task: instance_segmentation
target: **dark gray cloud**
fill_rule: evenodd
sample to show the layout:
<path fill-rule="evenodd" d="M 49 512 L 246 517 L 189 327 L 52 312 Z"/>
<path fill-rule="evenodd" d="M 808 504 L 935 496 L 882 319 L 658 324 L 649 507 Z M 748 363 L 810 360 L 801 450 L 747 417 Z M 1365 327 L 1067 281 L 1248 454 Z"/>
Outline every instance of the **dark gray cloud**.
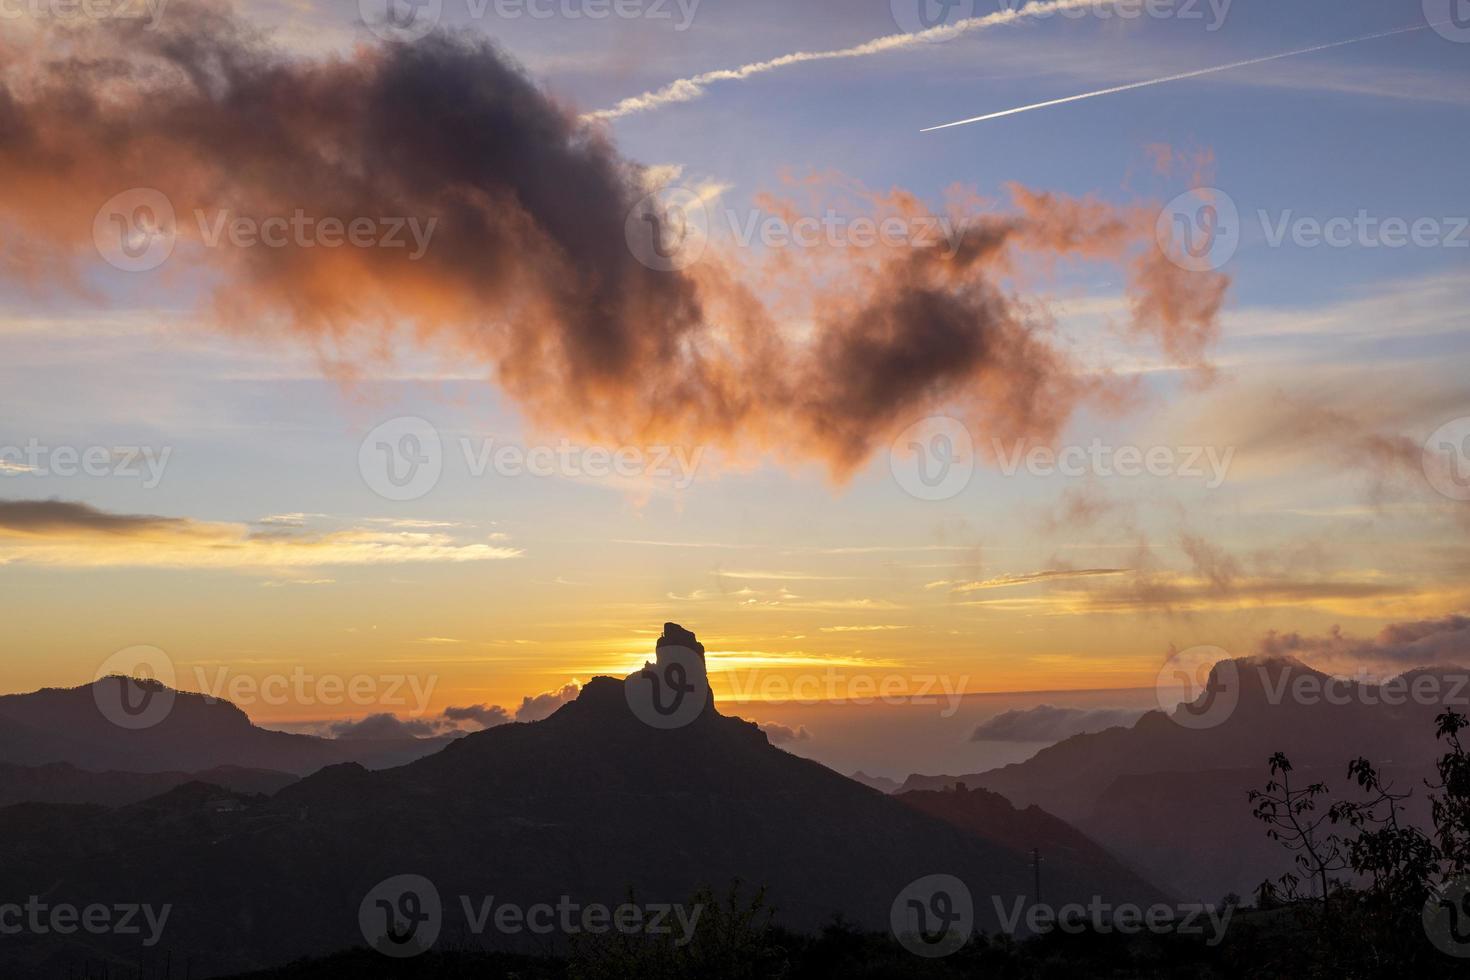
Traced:
<path fill-rule="evenodd" d="M 1470 666 L 1470 615 L 1452 614 L 1437 618 L 1402 622 L 1385 626 L 1375 637 L 1354 637 L 1343 632 L 1339 626 L 1333 626 L 1325 635 L 1309 636 L 1296 632 L 1280 633 L 1272 630 L 1259 644 L 1258 653 L 1267 656 L 1291 656 L 1323 669 L 1384 666 L 1402 668 L 1429 666 Z"/>
<path fill-rule="evenodd" d="M 773 745 L 777 745 L 800 741 L 809 741 L 812 735 L 804 725 L 794 728 L 780 723 L 770 722 L 758 725 Z"/>
<path fill-rule="evenodd" d="M 431 737 L 440 733 L 434 723 L 420 719 L 401 719 L 391 713 L 376 713 L 355 721 L 346 721 L 333 724 L 329 727 L 329 735 L 341 739 L 386 739 Z"/>
<path fill-rule="evenodd" d="M 0 530 L 36 535 L 90 533 L 126 536 L 154 530 L 180 530 L 188 527 L 188 520 L 148 515 L 132 515 L 108 513 L 86 504 L 53 499 L 41 501 L 0 501 Z"/>
<path fill-rule="evenodd" d="M 557 690 L 524 697 L 515 714 L 515 721 L 520 722 L 530 722 L 543 719 L 551 715 L 563 705 L 577 698 L 582 688 L 577 681 L 572 681 Z"/>
<path fill-rule="evenodd" d="M 574 681 L 557 690 L 524 697 L 514 714 L 499 705 L 482 704 L 446 707 L 442 714 L 433 718 L 405 719 L 390 713 L 372 714 L 361 719 L 334 723 L 327 726 L 324 733 L 337 738 L 399 738 L 462 734 L 476 730 L 463 728 L 462 723 L 468 722 L 482 730 L 513 722 L 531 722 L 546 718 L 567 702 L 575 699 L 580 692 L 580 685 Z"/>
<path fill-rule="evenodd" d="M 512 722 L 508 712 L 500 706 L 480 704 L 461 707 L 450 706 L 444 710 L 443 715 L 445 719 L 452 722 L 469 721 L 475 722 L 483 728 L 487 728 Z"/>

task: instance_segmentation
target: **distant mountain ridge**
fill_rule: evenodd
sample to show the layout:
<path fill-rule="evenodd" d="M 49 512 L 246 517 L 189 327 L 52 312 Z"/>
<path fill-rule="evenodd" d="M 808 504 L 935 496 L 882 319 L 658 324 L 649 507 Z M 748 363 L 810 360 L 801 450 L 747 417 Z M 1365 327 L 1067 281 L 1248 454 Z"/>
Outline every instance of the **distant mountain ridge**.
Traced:
<path fill-rule="evenodd" d="M 1190 898 L 1218 899 L 1217 889 L 1245 890 L 1289 868 L 1279 849 L 1259 846 L 1265 832 L 1252 817 L 1246 793 L 1265 784 L 1270 754 L 1284 750 L 1298 770 L 1310 771 L 1347 797 L 1346 763 L 1361 755 L 1400 777 L 1400 788 L 1414 788 L 1422 801 L 1423 781 L 1442 748 L 1435 738 L 1435 716 L 1451 702 L 1465 712 L 1470 689 L 1462 669 L 1412 670 L 1380 686 L 1336 679 L 1291 658 L 1245 658 L 1217 663 L 1200 698 L 1169 713 L 1151 711 L 1131 726 L 1074 736 L 1041 750 L 1024 762 L 970 775 L 909 776 L 902 791 L 938 789 L 959 782 L 1000 793 L 1019 807 L 1035 804 L 1073 824 L 1161 884 Z M 1210 710 L 1226 715 L 1210 727 L 1193 727 L 1180 723 Z M 1237 700 L 1227 716 L 1210 698 L 1232 686 Z M 1174 831 L 1197 827 L 1198 839 L 1192 852 Z M 1412 694 L 1416 683 L 1422 693 L 1437 688 L 1439 701 Z"/>
<path fill-rule="evenodd" d="M 1429 761 L 1435 753 L 1434 716 L 1443 710 L 1443 703 L 1386 703 L 1381 686 L 1341 681 L 1290 658 L 1241 658 L 1214 665 L 1207 689 L 1229 683 L 1221 673 L 1235 670 L 1236 706 L 1217 725 L 1191 728 L 1161 711 L 1148 712 L 1133 725 L 1073 736 L 1039 751 L 1029 760 L 981 773 L 933 776 L 910 775 L 903 789 L 934 789 L 959 781 L 1000 792 L 1019 806 L 1035 803 L 1065 819 L 1083 817 L 1118 775 L 1237 768 L 1262 770 L 1271 753 L 1286 750 L 1299 765 L 1338 766 L 1359 755 L 1384 762 Z M 1403 686 L 1411 687 L 1419 677 L 1450 678 L 1443 691 L 1450 697 L 1464 672 L 1458 670 L 1412 670 L 1401 676 Z M 1309 704 L 1299 701 L 1290 691 L 1304 682 L 1309 686 L 1336 683 L 1335 703 L 1324 696 L 1314 696 Z M 1180 705 L 1173 714 L 1202 709 L 1210 695 L 1203 693 L 1190 705 Z M 1470 684 L 1457 693 L 1462 702 L 1470 697 Z"/>
<path fill-rule="evenodd" d="M 39 766 L 22 766 L 0 763 L 0 807 L 29 802 L 43 803 L 92 804 L 113 807 L 127 805 L 160 795 L 180 785 L 196 782 L 217 786 L 235 793 L 271 795 L 297 780 L 298 776 L 280 772 L 225 766 L 193 773 L 177 772 L 142 773 L 111 771 L 95 772 L 81 769 L 68 763 L 50 763 Z"/>
<path fill-rule="evenodd" d="M 332 739 L 269 730 L 255 725 L 241 709 L 230 702 L 191 692 L 170 692 L 173 699 L 167 715 L 155 725 L 133 730 L 118 727 L 100 711 L 96 686 L 122 681 L 111 676 L 76 688 L 46 688 L 31 693 L 0 696 L 0 762 L 29 767 L 63 762 L 85 770 L 141 773 L 195 772 L 229 766 L 305 775 L 325 766 L 350 761 L 372 768 L 399 765 L 439 750 L 453 738 Z M 156 681 L 128 680 L 148 692 L 162 695 L 167 690 Z"/>
<path fill-rule="evenodd" d="M 850 774 L 852 779 L 862 784 L 878 790 L 881 792 L 890 794 L 898 791 L 902 787 L 900 781 L 887 777 L 870 775 L 860 770 Z"/>
<path fill-rule="evenodd" d="M 1002 795 L 982 789 L 971 789 L 960 784 L 944 790 L 912 790 L 898 793 L 894 798 L 907 805 L 936 817 L 954 826 L 981 834 L 1030 860 L 1034 852 L 1046 866 L 1095 867 L 1100 875 L 1114 878 L 1111 891 L 1150 888 L 1141 876 L 1123 866 L 1105 849 L 1076 828 L 1036 806 L 1017 808 Z"/>

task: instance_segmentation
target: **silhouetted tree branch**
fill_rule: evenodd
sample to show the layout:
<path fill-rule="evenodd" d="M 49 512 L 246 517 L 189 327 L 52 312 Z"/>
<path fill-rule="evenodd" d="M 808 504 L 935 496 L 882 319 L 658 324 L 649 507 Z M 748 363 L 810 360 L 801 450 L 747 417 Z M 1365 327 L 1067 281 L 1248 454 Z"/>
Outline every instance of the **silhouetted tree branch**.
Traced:
<path fill-rule="evenodd" d="M 1327 912 L 1332 872 L 1346 869 L 1349 865 L 1343 853 L 1341 839 L 1335 835 L 1322 836 L 1319 832 L 1324 823 L 1335 822 L 1331 810 L 1318 814 L 1316 800 L 1328 792 L 1325 784 L 1318 782 L 1299 789 L 1291 787 L 1291 763 L 1285 754 L 1279 752 L 1272 755 L 1269 761 L 1271 777 L 1264 790 L 1250 790 L 1249 799 L 1255 803 L 1254 816 L 1269 826 L 1268 836 L 1295 853 L 1295 863 L 1320 885 L 1323 912 Z M 1287 874 L 1280 879 L 1288 895 L 1294 897 L 1297 877 Z"/>

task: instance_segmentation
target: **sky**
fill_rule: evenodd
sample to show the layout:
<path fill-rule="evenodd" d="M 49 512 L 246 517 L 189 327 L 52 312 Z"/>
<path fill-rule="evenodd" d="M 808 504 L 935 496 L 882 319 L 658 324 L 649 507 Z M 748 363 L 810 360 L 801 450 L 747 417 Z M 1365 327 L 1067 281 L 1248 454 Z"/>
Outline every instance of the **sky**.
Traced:
<path fill-rule="evenodd" d="M 891 745 L 811 702 L 927 693 L 1128 691 L 977 703 L 1142 709 L 1170 654 L 1203 646 L 1244 657 L 1275 644 L 1344 672 L 1397 670 L 1444 651 L 1470 601 L 1467 517 L 1470 246 L 1462 165 L 1470 148 L 1470 14 L 1433 1 L 1080 4 L 919 38 L 918 2 L 631 2 L 605 18 L 596 2 L 438 4 L 434 35 L 388 39 L 373 2 L 150 5 L 146 17 L 82 19 L 35 0 L 0 17 L 0 179 L 0 503 L 0 689 L 86 684 L 117 650 L 155 647 L 187 690 L 230 689 L 257 721 L 300 726 L 381 712 L 438 720 L 447 706 L 553 704 L 591 676 L 637 669 L 666 620 L 694 629 L 706 646 L 715 694 L 807 755 L 896 774 L 926 745 L 931 768 L 1012 760 L 969 739 L 990 708 L 940 715 Z M 294 214 L 368 218 L 373 247 L 261 246 L 228 223 Z M 932 132 L 928 126 L 1401 28 L 1416 30 Z M 167 258 L 123 247 L 110 221 L 153 201 L 161 191 L 178 221 Z M 682 79 L 804 52 L 840 51 L 886 37 L 874 50 L 783 65 L 643 99 Z M 100 52 L 130 69 L 53 78 L 51 58 Z M 931 3 L 929 18 L 1006 14 L 1008 0 Z M 672 258 L 647 248 L 648 206 L 682 236 Z M 307 697 L 264 698 L 249 683 L 305 674 Z M 322 694 L 320 678 L 362 679 L 366 696 L 345 702 Z M 895 240 L 868 241 L 887 218 Z"/>

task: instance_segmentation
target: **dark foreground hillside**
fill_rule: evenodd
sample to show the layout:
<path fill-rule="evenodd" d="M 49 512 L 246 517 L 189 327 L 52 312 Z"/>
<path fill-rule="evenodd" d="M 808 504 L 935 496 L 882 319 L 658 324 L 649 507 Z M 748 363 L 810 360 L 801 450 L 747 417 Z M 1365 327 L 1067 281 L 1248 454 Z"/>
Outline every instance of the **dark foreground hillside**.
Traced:
<path fill-rule="evenodd" d="M 1034 884 L 1029 859 L 1004 833 L 989 839 L 982 821 L 957 826 L 771 745 L 756 725 L 720 714 L 705 700 L 683 727 L 660 729 L 632 710 L 624 681 L 597 677 L 570 703 L 544 722 L 500 726 L 454 741 L 439 753 L 397 768 L 372 772 L 356 764 L 330 766 L 267 797 L 233 794 L 195 782 L 121 809 L 30 804 L 0 810 L 0 896 L 43 896 L 46 906 L 139 905 L 169 916 L 147 948 L 134 936 L 33 930 L 0 942 L 0 970 L 6 977 L 55 976 L 105 962 L 132 972 L 169 954 L 199 978 L 261 969 L 362 945 L 368 923 L 403 922 L 404 952 L 462 947 L 517 953 L 570 953 L 568 929 L 540 932 L 486 918 L 489 908 L 683 903 L 703 888 L 741 881 L 764 886 L 777 925 L 791 930 L 814 931 L 838 916 L 867 930 L 888 930 L 896 900 L 918 879 L 951 875 L 974 892 L 974 927 L 995 930 L 998 909 L 1026 900 Z M 1099 852 L 1071 862 L 1059 850 L 1046 872 L 1049 900 L 1153 903 L 1165 896 Z M 415 930 L 432 916 L 433 936 Z"/>
<path fill-rule="evenodd" d="M 1212 947 L 1206 937 L 1177 935 L 1055 934 L 1015 942 L 1006 937 L 976 937 L 964 948 L 942 959 L 919 959 L 887 934 L 865 932 L 835 923 L 814 934 L 797 934 L 774 928 L 726 931 L 719 942 L 684 954 L 661 947 L 632 948 L 611 944 L 585 944 L 566 956 L 524 956 L 461 950 L 429 953 L 409 960 L 388 960 L 372 950 L 359 949 L 238 978 L 242 980 L 342 980 L 362 978 L 389 980 L 611 980 L 626 977 L 666 980 L 782 977 L 792 980 L 848 980 L 852 978 L 1000 978 L 1008 980 L 1112 980 L 1147 978 L 1162 980 L 1296 980 L 1303 977 L 1465 977 L 1465 962 L 1429 951 L 1406 973 L 1404 964 L 1361 964 L 1355 972 L 1330 969 L 1318 958 L 1313 932 L 1301 909 L 1248 910 L 1239 910 L 1224 941 Z"/>

